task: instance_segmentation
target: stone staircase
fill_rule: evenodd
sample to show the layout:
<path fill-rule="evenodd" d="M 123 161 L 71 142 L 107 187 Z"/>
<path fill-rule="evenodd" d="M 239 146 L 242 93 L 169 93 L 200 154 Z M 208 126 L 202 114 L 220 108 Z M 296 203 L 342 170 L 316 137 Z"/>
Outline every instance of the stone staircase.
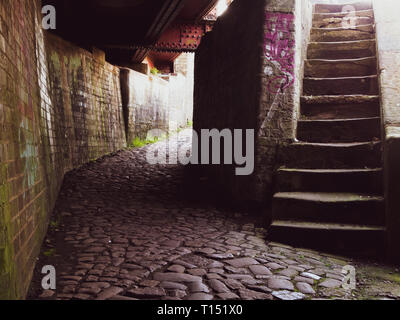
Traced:
<path fill-rule="evenodd" d="M 383 252 L 385 228 L 383 186 L 380 108 L 374 23 L 374 14 L 371 5 L 361 4 L 355 5 L 354 28 L 343 27 L 347 14 L 341 13 L 344 5 L 324 5 L 316 4 L 314 8 L 313 23 L 305 68 L 303 95 L 301 99 L 301 118 L 298 122 L 297 137 L 298 142 L 282 148 L 279 153 L 282 166 L 276 174 L 276 192 L 273 198 L 272 210 L 273 220 L 269 234 L 270 240 L 300 247 L 310 248 L 327 252 L 363 256 L 378 256 Z"/>

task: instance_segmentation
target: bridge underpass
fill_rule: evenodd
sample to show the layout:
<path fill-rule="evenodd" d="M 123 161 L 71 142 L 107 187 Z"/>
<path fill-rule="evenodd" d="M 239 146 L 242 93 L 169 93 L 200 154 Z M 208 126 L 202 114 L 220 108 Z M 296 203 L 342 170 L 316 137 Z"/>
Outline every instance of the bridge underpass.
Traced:
<path fill-rule="evenodd" d="M 91 0 L 86 2 L 58 0 L 35 1 L 11 0 L 0 3 L 1 26 L 0 35 L 2 90 L 1 183 L 0 299 L 118 300 L 216 300 L 399 299 L 398 269 L 381 263 L 376 256 L 358 257 L 357 252 L 316 249 L 308 242 L 304 249 L 302 235 L 288 246 L 289 233 L 279 243 L 271 240 L 272 198 L 276 191 L 275 174 L 284 161 L 298 164 L 289 153 L 275 153 L 279 144 L 290 149 L 297 122 L 312 119 L 297 119 L 294 112 L 304 97 L 300 90 L 303 80 L 301 58 L 305 60 L 313 18 L 320 13 L 313 6 L 304 2 L 254 1 L 235 0 L 224 14 L 218 17 L 215 0 L 130 1 Z M 193 134 L 212 129 L 254 129 L 256 133 L 255 167 L 252 175 L 236 176 L 236 165 L 185 165 L 172 161 L 178 151 L 182 157 L 192 148 Z M 289 38 L 287 60 L 269 65 L 265 37 L 278 28 Z M 44 32 L 40 24 L 42 5 L 52 5 L 57 8 L 57 30 Z M 56 289 L 42 287 L 42 267 L 51 265 L 57 270 Z M 341 7 L 320 6 L 324 14 L 341 14 Z M 163 152 L 167 152 L 166 163 L 152 164 L 148 154 L 163 160 Z M 356 17 L 371 8 L 355 5 Z M 356 282 L 347 277 L 351 268 L 356 269 Z M 355 72 L 370 70 L 362 66 L 349 68 Z M 311 238 L 311 242 L 324 245 L 324 239 Z M 11 27 L 17 22 L 25 28 Z M 368 46 L 359 51 L 368 53 Z M 289 176 L 284 182 L 295 180 Z"/>

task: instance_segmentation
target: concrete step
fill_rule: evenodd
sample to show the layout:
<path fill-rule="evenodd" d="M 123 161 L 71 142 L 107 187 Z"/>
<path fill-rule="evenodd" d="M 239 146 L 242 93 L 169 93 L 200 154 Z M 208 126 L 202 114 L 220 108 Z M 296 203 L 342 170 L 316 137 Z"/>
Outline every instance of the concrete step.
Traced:
<path fill-rule="evenodd" d="M 369 76 L 377 74 L 377 58 L 375 56 L 371 57 L 352 59 L 330 60 L 324 59 L 310 59 L 305 61 L 305 72 L 304 76 L 314 78 L 331 78 L 348 77 Z"/>
<path fill-rule="evenodd" d="M 378 195 L 382 195 L 383 176 L 382 169 L 302 169 L 280 168 L 277 173 L 276 192 L 318 192 L 365 193 Z"/>
<path fill-rule="evenodd" d="M 297 139 L 304 142 L 329 143 L 340 142 L 365 142 L 381 140 L 381 122 L 379 117 L 372 118 L 349 119 L 335 120 L 298 120 Z"/>
<path fill-rule="evenodd" d="M 378 96 L 303 96 L 301 99 L 301 113 L 302 119 L 309 120 L 318 120 L 341 119 L 350 119 L 366 117 L 380 117 L 380 104 Z"/>
<path fill-rule="evenodd" d="M 376 75 L 372 76 L 352 77 L 330 78 L 304 78 L 303 87 L 303 94 L 312 96 L 329 95 L 379 95 L 378 77 Z"/>
<path fill-rule="evenodd" d="M 382 258 L 384 252 L 385 232 L 385 228 L 381 227 L 368 227 L 361 225 L 348 225 L 289 221 L 288 221 L 274 221 L 268 232 L 268 240 L 290 245 L 296 247 L 308 248 L 328 253 L 361 257 Z"/>
<path fill-rule="evenodd" d="M 375 39 L 370 39 L 368 40 L 351 41 L 337 42 L 313 42 L 309 43 L 308 48 L 308 59 L 353 59 L 376 56 L 376 43 Z"/>
<path fill-rule="evenodd" d="M 272 209 L 274 220 L 280 220 L 316 222 L 333 223 L 356 224 L 361 222 L 365 225 L 374 226 L 384 226 L 385 220 L 384 201 L 383 197 L 365 194 L 351 193 L 330 193 L 292 192 L 286 193 L 278 193 L 274 195 Z"/>
<path fill-rule="evenodd" d="M 371 39 L 375 39 L 375 30 L 374 25 L 365 25 L 356 27 L 351 29 L 345 28 L 311 28 L 311 35 L 310 42 L 332 42 L 353 41 Z"/>
<path fill-rule="evenodd" d="M 364 168 L 377 168 L 382 166 L 381 152 L 382 144 L 378 140 L 377 142 L 353 143 L 310 143 L 300 142 L 281 147 L 279 150 L 279 159 L 280 163 L 290 168 L 313 169 L 317 168 L 324 169 L 334 168 L 339 169 Z"/>
<path fill-rule="evenodd" d="M 347 14 L 345 15 L 327 15 L 315 14 L 313 21 L 313 28 L 336 28 L 353 26 L 357 26 L 373 24 L 376 23 L 371 9 L 372 14 L 369 16 L 356 16 L 354 12 L 352 17 Z"/>
<path fill-rule="evenodd" d="M 347 4 L 315 4 L 314 9 L 314 13 L 341 13 L 344 11 L 346 11 L 348 15 L 349 8 L 352 8 L 351 12 L 355 11 L 359 11 L 372 10 L 372 3 L 370 3 L 363 1 L 364 2 L 359 1 L 361 2 L 350 2 Z"/>

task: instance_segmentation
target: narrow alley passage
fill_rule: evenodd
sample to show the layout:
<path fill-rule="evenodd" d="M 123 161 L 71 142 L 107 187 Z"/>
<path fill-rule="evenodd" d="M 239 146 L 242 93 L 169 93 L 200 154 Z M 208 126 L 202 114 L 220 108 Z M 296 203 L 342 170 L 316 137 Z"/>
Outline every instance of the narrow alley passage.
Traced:
<path fill-rule="evenodd" d="M 399 270 L 382 271 L 374 265 L 366 266 L 357 262 L 273 243 L 266 244 L 264 230 L 246 222 L 246 216 L 233 212 L 221 212 L 208 203 L 199 204 L 182 199 L 184 167 L 172 165 L 149 165 L 145 159 L 148 147 L 120 152 L 91 163 L 70 173 L 66 177 L 50 224 L 50 228 L 39 258 L 28 299 L 88 300 L 93 299 L 106 300 L 154 299 L 173 300 L 218 300 L 325 299 L 396 298 L 400 298 L 400 287 L 395 275 L 385 279 L 373 278 L 377 274 L 393 274 Z M 57 272 L 57 290 L 43 290 L 41 268 L 46 265 L 54 265 Z M 343 287 L 343 266 L 352 265 L 357 269 L 357 285 L 355 291 L 346 291 Z M 187 143 L 188 136 L 184 136 L 178 143 Z M 369 269 L 367 278 L 363 276 L 365 268 Z"/>
<path fill-rule="evenodd" d="M 151 314 L 158 300 L 167 309 L 169 300 L 191 301 L 181 304 L 194 305 L 193 301 L 216 300 L 218 305 L 231 304 L 230 300 L 263 300 L 307 300 L 400 300 L 400 45 L 399 0 L 111 0 L 0 0 L 0 300 L 141 300 L 151 300 Z"/>

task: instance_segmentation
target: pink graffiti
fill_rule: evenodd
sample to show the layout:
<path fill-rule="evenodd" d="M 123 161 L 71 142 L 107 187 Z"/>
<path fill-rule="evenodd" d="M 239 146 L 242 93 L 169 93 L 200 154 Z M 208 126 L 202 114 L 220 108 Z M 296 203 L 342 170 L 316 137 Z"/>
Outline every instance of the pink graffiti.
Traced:
<path fill-rule="evenodd" d="M 267 31 L 265 37 L 265 55 L 275 68 L 279 70 L 280 75 L 276 76 L 272 76 L 268 83 L 268 91 L 275 94 L 283 91 L 293 85 L 295 80 L 294 67 L 295 60 L 294 55 L 295 41 L 292 36 L 290 28 L 293 24 L 294 18 L 294 14 L 272 13 L 266 13 L 266 21 Z M 271 71 L 271 75 L 276 73 Z"/>

